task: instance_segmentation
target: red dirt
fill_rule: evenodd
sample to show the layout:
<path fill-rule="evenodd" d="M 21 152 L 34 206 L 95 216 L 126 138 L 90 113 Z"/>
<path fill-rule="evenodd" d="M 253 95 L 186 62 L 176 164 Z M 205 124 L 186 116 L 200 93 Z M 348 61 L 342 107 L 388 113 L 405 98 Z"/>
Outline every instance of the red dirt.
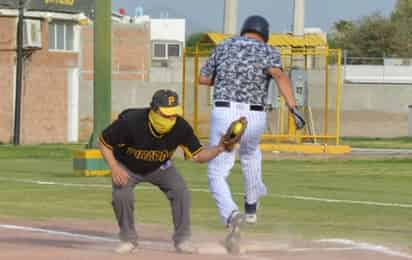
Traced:
<path fill-rule="evenodd" d="M 264 236 L 245 239 L 244 249 L 248 251 L 238 256 L 229 255 L 225 253 L 219 242 L 225 234 L 220 234 L 203 232 L 194 234 L 194 241 L 202 250 L 200 254 L 191 255 L 179 254 L 174 251 L 170 239 L 170 231 L 154 226 L 144 225 L 138 226 L 139 234 L 141 243 L 138 250 L 132 254 L 124 255 L 119 255 L 113 252 L 113 248 L 117 245 L 116 238 L 117 228 L 114 222 L 106 221 L 70 221 L 66 220 L 42 221 L 29 221 L 0 218 L 0 260 L 14 259 L 47 260 L 55 260 L 59 259 L 70 260 L 95 259 L 103 260 L 118 259 L 143 259 L 152 260 L 157 259 L 178 260 L 220 260 L 241 259 L 264 260 L 274 259 L 281 260 L 322 260 L 371 259 L 378 260 L 407 259 L 412 257 L 406 254 L 406 257 L 396 256 L 335 244 L 318 243 L 310 241 L 291 241 L 287 239 L 283 240 L 279 238 L 273 239 Z M 67 232 L 71 234 L 87 235 L 91 239 L 86 239 L 59 234 L 37 232 L 26 230 L 6 229 L 4 225 L 11 225 L 37 228 L 47 230 Z M 106 241 L 95 239 L 96 237 L 105 239 Z"/>

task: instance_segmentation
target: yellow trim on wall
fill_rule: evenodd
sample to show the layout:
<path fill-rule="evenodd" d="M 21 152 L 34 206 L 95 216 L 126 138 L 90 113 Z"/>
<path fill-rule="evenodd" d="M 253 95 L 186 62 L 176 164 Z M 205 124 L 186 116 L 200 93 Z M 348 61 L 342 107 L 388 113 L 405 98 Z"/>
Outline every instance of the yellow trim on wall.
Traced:
<path fill-rule="evenodd" d="M 101 159 L 103 158 L 101 153 L 100 150 L 96 149 L 89 149 L 85 150 L 80 150 L 74 151 L 74 158 L 77 159 Z"/>
<path fill-rule="evenodd" d="M 307 154 L 320 154 L 324 153 L 329 154 L 345 154 L 351 152 L 351 147 L 346 145 L 334 145 L 318 144 L 320 145 L 312 144 L 271 144 L 265 143 L 267 144 L 261 144 L 260 147 L 263 151 L 268 151 L 291 152 L 299 152 Z"/>

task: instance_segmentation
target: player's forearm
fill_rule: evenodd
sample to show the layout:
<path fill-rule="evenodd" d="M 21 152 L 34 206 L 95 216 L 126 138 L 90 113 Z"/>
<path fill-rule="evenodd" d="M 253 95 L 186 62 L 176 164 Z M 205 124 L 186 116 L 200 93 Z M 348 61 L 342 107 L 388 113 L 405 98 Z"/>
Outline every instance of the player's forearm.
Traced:
<path fill-rule="evenodd" d="M 211 79 L 210 79 L 207 77 L 203 75 L 202 74 L 199 78 L 199 84 L 204 85 L 211 86 L 213 84 Z"/>
<path fill-rule="evenodd" d="M 277 84 L 280 92 L 285 99 L 287 104 L 289 108 L 292 108 L 296 106 L 296 104 L 294 96 L 292 92 L 292 87 L 289 78 L 286 76 L 285 75 L 277 77 Z"/>
<path fill-rule="evenodd" d="M 209 161 L 213 159 L 218 155 L 225 150 L 224 146 L 222 145 L 217 145 L 219 146 L 208 147 L 204 148 L 197 154 L 191 159 L 194 161 L 200 163 L 204 163 Z"/>
<path fill-rule="evenodd" d="M 98 144 L 103 157 L 107 163 L 108 165 L 112 170 L 119 166 L 118 165 L 117 161 L 114 156 L 112 151 L 99 141 Z"/>

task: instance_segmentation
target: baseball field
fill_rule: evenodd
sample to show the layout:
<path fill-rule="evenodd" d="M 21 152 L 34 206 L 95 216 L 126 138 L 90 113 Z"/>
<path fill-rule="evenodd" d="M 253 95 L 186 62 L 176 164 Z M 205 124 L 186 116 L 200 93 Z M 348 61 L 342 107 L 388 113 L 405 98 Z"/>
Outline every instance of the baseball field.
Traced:
<path fill-rule="evenodd" d="M 243 253 L 237 256 L 227 255 L 220 244 L 226 231 L 219 221 L 216 208 L 207 187 L 206 165 L 187 162 L 178 157 L 173 161 L 186 180 L 192 195 L 192 219 L 194 240 L 201 250 L 198 255 L 180 255 L 173 252 L 170 240 L 172 229 L 169 203 L 160 191 L 149 185 L 143 184 L 136 188 L 136 219 L 141 242 L 139 250 L 132 255 L 120 256 L 111 252 L 117 241 L 117 228 L 111 207 L 111 177 L 90 177 L 74 176 L 72 168 L 72 154 L 75 149 L 82 149 L 83 145 L 46 145 L 14 147 L 0 144 L 0 259 L 53 259 L 60 257 L 64 259 L 158 259 L 166 257 L 173 259 L 374 259 L 412 259 L 412 157 L 405 156 L 401 158 L 385 157 L 331 157 L 325 158 L 301 156 L 284 158 L 270 153 L 264 155 L 263 171 L 264 179 L 270 194 L 262 200 L 258 213 L 258 224 L 246 227 L 243 233 Z M 351 144 L 389 148 L 411 148 L 411 139 L 383 140 L 372 140 L 354 139 Z M 231 188 L 240 206 L 243 202 L 242 179 L 238 162 L 230 177 Z"/>

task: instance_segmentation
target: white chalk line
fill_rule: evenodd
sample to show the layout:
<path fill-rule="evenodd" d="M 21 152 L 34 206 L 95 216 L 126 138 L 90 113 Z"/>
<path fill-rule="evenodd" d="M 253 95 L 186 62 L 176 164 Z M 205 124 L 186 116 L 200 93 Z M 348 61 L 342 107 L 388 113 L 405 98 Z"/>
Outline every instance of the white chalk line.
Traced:
<path fill-rule="evenodd" d="M 41 228 L 38 228 L 22 226 L 2 224 L 0 224 L 0 228 L 13 230 L 17 230 L 38 233 L 43 233 L 53 235 L 76 238 L 78 239 L 94 241 L 99 241 L 115 243 L 119 243 L 121 241 L 118 239 L 100 236 L 96 236 L 83 234 L 74 233 L 65 231 L 54 230 Z M 168 247 L 166 243 L 146 241 L 139 241 L 139 245 L 147 246 L 152 247 L 155 245 L 162 245 L 162 249 L 164 247 Z"/>
<path fill-rule="evenodd" d="M 293 252 L 302 252 L 319 251 L 352 251 L 359 250 L 359 247 L 355 247 L 357 246 L 353 247 L 337 247 L 319 248 L 299 248 L 289 249 L 286 251 Z"/>
<path fill-rule="evenodd" d="M 391 203 L 370 201 L 350 200 L 335 199 L 306 196 L 295 195 L 279 194 L 268 194 L 269 197 L 310 201 L 314 201 L 328 203 L 353 204 L 374 206 L 383 207 L 411 208 L 412 208 L 412 204 L 398 203 Z M 33 180 L 29 180 L 6 178 L 0 178 L 0 180 L 5 181 L 11 181 L 15 182 L 42 185 L 51 185 L 71 187 L 98 188 L 112 188 L 112 185 L 98 184 L 86 184 L 66 183 L 50 181 Z M 190 188 L 190 191 L 196 192 L 209 193 L 209 189 L 197 188 Z M 137 186 L 137 189 L 144 190 L 156 190 L 152 187 Z M 232 193 L 233 195 L 240 196 L 244 196 L 244 193 Z"/>
<path fill-rule="evenodd" d="M 318 240 L 315 242 L 326 243 L 334 243 L 343 245 L 348 246 L 354 246 L 358 248 L 359 250 L 363 250 L 377 252 L 382 253 L 387 255 L 400 257 L 408 259 L 412 259 L 412 256 L 408 254 L 393 250 L 384 246 L 363 242 L 357 242 L 352 240 L 336 238 L 337 239 L 324 239 Z"/>
<path fill-rule="evenodd" d="M 387 255 L 400 257 L 408 259 L 412 259 L 412 256 L 405 253 L 399 252 L 380 245 L 376 245 L 368 243 L 362 242 L 356 242 L 351 240 L 343 239 L 321 239 L 314 242 L 323 243 L 329 243 L 340 244 L 348 247 L 331 247 L 309 248 L 296 248 L 278 249 L 273 251 L 301 252 L 318 251 L 350 251 L 363 250 L 372 252 L 381 253 Z M 16 230 L 39 233 L 45 233 L 50 235 L 54 235 L 94 241 L 112 242 L 119 242 L 119 240 L 117 239 L 99 236 L 88 235 L 56 230 L 30 227 L 13 225 L 5 224 L 0 224 L 0 228 L 12 230 Z M 145 245 L 150 247 L 154 247 L 158 249 L 158 246 L 161 245 L 163 249 L 168 249 L 168 244 L 160 242 L 142 241 L 139 240 L 139 245 Z M 260 259 L 263 260 L 264 258 Z"/>

